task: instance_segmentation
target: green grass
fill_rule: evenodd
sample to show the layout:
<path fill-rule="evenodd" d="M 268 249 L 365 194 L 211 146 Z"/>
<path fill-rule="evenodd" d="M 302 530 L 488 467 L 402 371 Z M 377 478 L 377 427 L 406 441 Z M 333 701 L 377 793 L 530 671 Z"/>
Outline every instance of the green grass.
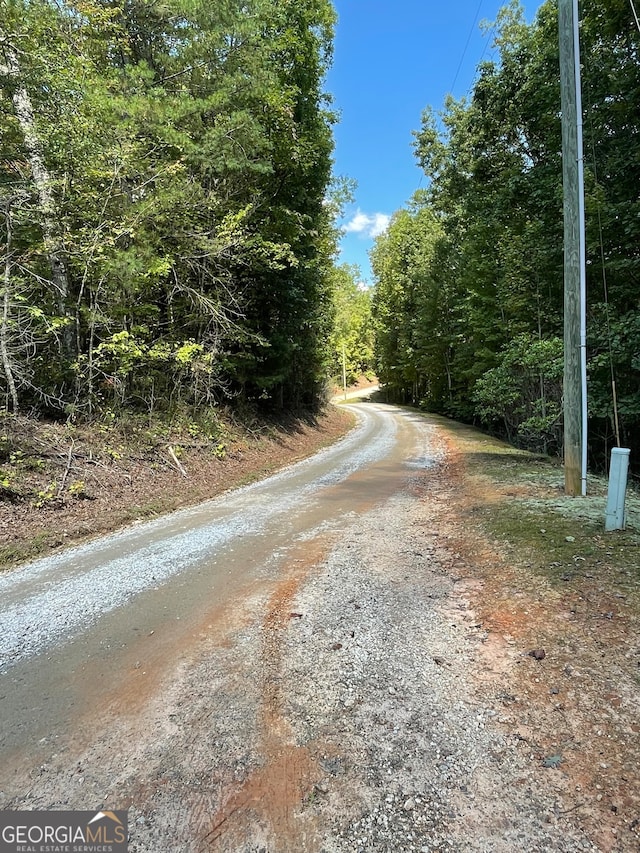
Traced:
<path fill-rule="evenodd" d="M 7 569 L 18 563 L 27 561 L 33 559 L 50 550 L 51 546 L 52 533 L 49 531 L 44 531 L 35 535 L 31 541 L 27 543 L 23 542 L 2 546 L 0 546 L 0 571 Z"/>
<path fill-rule="evenodd" d="M 604 526 L 608 483 L 605 477 L 588 476 L 587 497 L 571 497 L 564 494 L 564 471 L 558 460 L 520 450 L 466 426 L 436 417 L 437 422 L 453 436 L 464 457 L 465 470 L 471 479 L 474 502 L 470 512 L 472 521 L 514 561 L 528 568 L 532 581 L 541 576 L 557 587 L 566 587 L 586 580 L 598 582 L 609 593 L 632 597 L 640 608 L 640 495 L 628 488 L 626 500 L 627 522 L 625 530 L 605 532 Z"/>

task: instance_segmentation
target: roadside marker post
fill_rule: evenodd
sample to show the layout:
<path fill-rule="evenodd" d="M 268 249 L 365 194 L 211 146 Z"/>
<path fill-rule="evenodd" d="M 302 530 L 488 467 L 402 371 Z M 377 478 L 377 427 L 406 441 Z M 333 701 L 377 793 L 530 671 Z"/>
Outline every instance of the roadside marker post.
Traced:
<path fill-rule="evenodd" d="M 605 521 L 605 530 L 608 531 L 625 528 L 625 500 L 630 450 L 626 448 L 613 448 L 611 452 L 611 458 L 609 474 L 608 494 Z"/>

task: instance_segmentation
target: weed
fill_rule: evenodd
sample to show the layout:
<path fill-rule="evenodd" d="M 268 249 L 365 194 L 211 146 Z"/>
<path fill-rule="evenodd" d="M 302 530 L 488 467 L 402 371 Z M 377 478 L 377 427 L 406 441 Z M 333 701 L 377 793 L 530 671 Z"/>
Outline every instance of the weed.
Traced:
<path fill-rule="evenodd" d="M 72 497 L 83 498 L 87 497 L 86 489 L 84 481 L 76 480 L 69 485 L 67 490 L 68 494 Z"/>
<path fill-rule="evenodd" d="M 10 545 L 0 546 L 0 566 L 4 567 L 25 559 L 29 556 L 28 551 L 28 547 L 22 543 L 18 543 Z"/>
<path fill-rule="evenodd" d="M 171 505 L 168 501 L 160 499 L 144 504 L 132 506 L 126 514 L 126 518 L 131 519 L 148 518 L 157 516 L 167 512 Z"/>
<path fill-rule="evenodd" d="M 0 460 L 5 460 L 9 459 L 13 451 L 14 444 L 13 440 L 6 435 L 2 435 L 4 436 L 0 436 Z"/>
<path fill-rule="evenodd" d="M 38 556 L 49 549 L 50 545 L 50 534 L 47 530 L 36 534 L 29 542 L 19 542 L 7 545 L 0 546 L 0 570 L 9 566 Z"/>
<path fill-rule="evenodd" d="M 52 502 L 56 499 L 57 485 L 57 481 L 53 481 L 44 489 L 37 492 L 37 499 L 33 505 L 37 508 L 41 508 L 47 504 Z"/>

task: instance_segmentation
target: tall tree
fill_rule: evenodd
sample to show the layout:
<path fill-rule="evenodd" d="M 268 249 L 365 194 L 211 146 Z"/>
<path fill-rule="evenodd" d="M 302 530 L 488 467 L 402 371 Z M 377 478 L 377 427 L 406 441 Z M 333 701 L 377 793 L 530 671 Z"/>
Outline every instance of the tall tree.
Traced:
<path fill-rule="evenodd" d="M 341 264 L 332 273 L 333 300 L 335 317 L 330 342 L 332 360 L 331 365 L 331 373 L 334 378 L 345 376 L 347 384 L 353 383 L 362 375 L 373 370 L 373 354 L 374 334 L 371 307 L 371 291 L 361 284 L 361 270 L 355 265 Z"/>
<path fill-rule="evenodd" d="M 505 431 L 513 439 L 535 447 L 557 448 L 561 427 L 558 412 L 557 346 L 562 323 L 562 198 L 557 4 L 551 0 L 541 6 L 534 23 L 526 24 L 520 5 L 514 2 L 500 12 L 496 26 L 497 60 L 481 64 L 469 101 L 447 101 L 440 116 L 428 109 L 416 134 L 416 154 L 430 181 L 419 201 L 438 222 L 442 234 L 435 251 L 422 253 L 430 275 L 412 272 L 402 292 L 412 294 L 406 308 L 397 300 L 400 316 L 388 318 L 406 336 L 413 323 L 427 341 L 442 333 L 443 319 L 427 311 L 424 294 L 441 293 L 449 306 L 449 401 L 421 390 L 418 397 L 428 405 Z M 636 320 L 639 227 L 638 202 L 640 66 L 637 61 L 640 39 L 630 5 L 620 0 L 585 0 L 582 4 L 583 80 L 585 116 L 588 283 L 589 406 L 592 457 L 603 464 L 614 433 L 612 378 L 616 380 L 621 439 L 635 446 L 640 410 L 637 379 L 639 338 Z M 398 378 L 406 393 L 413 371 L 420 371 L 421 349 L 414 344 L 388 348 L 384 341 L 393 334 L 389 325 L 377 340 L 382 373 Z M 376 299 L 383 302 L 388 288 L 383 267 L 379 265 Z M 443 375 L 433 364 L 428 376 Z M 375 252 L 387 253 L 382 239 Z"/>
<path fill-rule="evenodd" d="M 24 188 L 35 217 L 4 217 L 7 242 L 11 230 L 11 264 L 4 266 L 8 304 L 16 292 L 40 325 L 30 384 L 15 391 L 51 406 L 68 405 L 78 414 L 107 406 L 199 404 L 240 396 L 282 405 L 315 404 L 327 360 L 331 315 L 330 271 L 335 247 L 334 230 L 323 201 L 331 174 L 332 120 L 323 91 L 323 79 L 330 60 L 334 11 L 328 0 L 308 0 L 304 3 L 226 0 L 213 6 L 203 0 L 88 0 L 60 3 L 43 0 L 8 0 L 9 13 L 0 36 L 1 154 L 3 199 Z M 9 396 L 14 396 L 4 368 Z"/>

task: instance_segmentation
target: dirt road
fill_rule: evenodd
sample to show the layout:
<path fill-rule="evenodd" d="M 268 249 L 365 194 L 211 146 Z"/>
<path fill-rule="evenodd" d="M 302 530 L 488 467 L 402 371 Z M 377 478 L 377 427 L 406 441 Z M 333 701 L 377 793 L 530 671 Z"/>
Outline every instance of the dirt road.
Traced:
<path fill-rule="evenodd" d="M 525 746 L 506 731 L 499 701 L 491 702 L 477 692 L 475 674 L 492 665 L 478 651 L 485 637 L 467 604 L 464 573 L 432 496 L 446 470 L 446 453 L 435 426 L 417 414 L 370 402 L 356 405 L 360 425 L 337 445 L 262 482 L 203 505 L 42 560 L 0 578 L 1 809 L 129 808 L 131 852 L 224 851 L 551 851 L 597 850 L 564 802 L 561 768 L 533 766 Z"/>

